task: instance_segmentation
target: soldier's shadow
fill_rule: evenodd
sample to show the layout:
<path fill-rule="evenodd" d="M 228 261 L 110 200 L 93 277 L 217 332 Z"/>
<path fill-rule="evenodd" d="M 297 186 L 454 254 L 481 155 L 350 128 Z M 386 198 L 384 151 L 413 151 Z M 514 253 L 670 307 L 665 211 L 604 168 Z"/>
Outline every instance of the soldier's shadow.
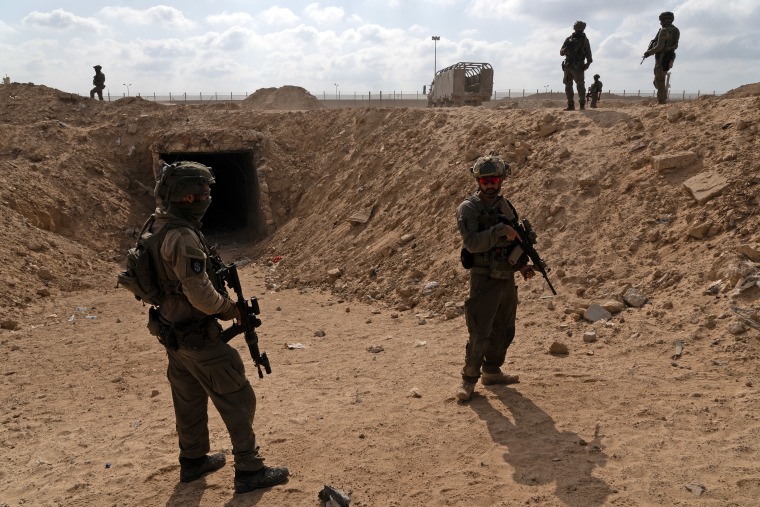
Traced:
<path fill-rule="evenodd" d="M 555 483 L 555 493 L 557 498 L 567 505 L 580 507 L 601 506 L 613 490 L 606 482 L 592 475 L 595 468 L 606 466 L 607 457 L 603 451 L 600 438 L 596 433 L 592 442 L 585 442 L 575 433 L 558 430 L 552 418 L 529 399 L 524 397 L 515 389 L 500 387 L 492 390 L 503 407 L 493 406 L 487 397 L 475 397 L 469 405 L 486 424 L 494 441 L 507 449 L 504 455 L 505 462 L 514 468 L 513 477 L 516 483 L 533 486 Z M 511 413 L 513 421 L 504 413 Z"/>

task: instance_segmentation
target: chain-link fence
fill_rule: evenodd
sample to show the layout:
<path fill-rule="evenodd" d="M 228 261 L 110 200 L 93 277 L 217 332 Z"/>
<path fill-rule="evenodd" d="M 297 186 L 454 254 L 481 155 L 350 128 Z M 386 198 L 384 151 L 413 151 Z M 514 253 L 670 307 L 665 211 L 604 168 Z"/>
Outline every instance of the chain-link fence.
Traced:
<path fill-rule="evenodd" d="M 375 92 L 370 91 L 363 93 L 356 92 L 350 93 L 312 93 L 313 96 L 329 108 L 362 107 L 426 107 L 428 103 L 427 96 L 421 92 L 411 92 L 395 91 L 387 92 L 379 91 Z M 120 95 L 112 94 L 108 91 L 103 98 L 108 101 L 114 101 L 132 96 L 159 103 L 176 103 L 199 104 L 220 102 L 233 103 L 242 102 L 251 95 L 246 92 L 198 92 L 194 93 L 182 92 L 177 93 L 171 92 L 142 94 L 138 93 L 130 95 L 124 93 Z M 551 90 L 545 87 L 544 89 L 511 89 L 495 91 L 491 101 L 531 99 L 538 100 L 565 100 L 565 90 Z M 656 98 L 656 90 L 623 90 L 608 90 L 602 93 L 602 100 L 611 100 L 618 99 L 631 100 Z M 670 100 L 695 100 L 702 96 L 720 96 L 725 92 L 711 91 L 679 91 L 671 90 L 669 96 Z"/>

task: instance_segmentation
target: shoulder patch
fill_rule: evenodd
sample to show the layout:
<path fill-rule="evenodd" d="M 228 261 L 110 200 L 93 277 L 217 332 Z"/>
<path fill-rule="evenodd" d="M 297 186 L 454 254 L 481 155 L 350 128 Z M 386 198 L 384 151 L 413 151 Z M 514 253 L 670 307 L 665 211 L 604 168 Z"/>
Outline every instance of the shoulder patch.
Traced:
<path fill-rule="evenodd" d="M 196 274 L 200 274 L 205 271 L 205 262 L 203 259 L 199 259 L 189 258 L 190 267 L 190 271 Z"/>

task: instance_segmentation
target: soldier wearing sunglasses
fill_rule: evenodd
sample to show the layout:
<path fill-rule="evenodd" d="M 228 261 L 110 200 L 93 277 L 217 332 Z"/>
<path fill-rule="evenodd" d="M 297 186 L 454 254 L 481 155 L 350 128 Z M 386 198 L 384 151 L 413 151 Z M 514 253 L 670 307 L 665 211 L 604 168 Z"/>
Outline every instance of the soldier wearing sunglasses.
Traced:
<path fill-rule="evenodd" d="M 469 336 L 466 347 L 465 362 L 462 372 L 462 383 L 456 391 L 456 397 L 462 401 L 469 401 L 479 378 L 483 385 L 510 384 L 520 381 L 518 376 L 506 374 L 500 370 L 505 361 L 507 349 L 514 339 L 516 314 L 518 301 L 514 273 L 519 272 L 527 280 L 536 275 L 527 257 L 519 246 L 519 233 L 511 224 L 516 224 L 518 219 L 516 210 L 501 194 L 501 185 L 509 173 L 509 164 L 497 156 L 489 155 L 478 159 L 470 170 L 478 184 L 477 192 L 463 201 L 457 209 L 458 227 L 463 240 L 462 265 L 470 271 L 470 296 L 465 302 L 465 315 Z"/>

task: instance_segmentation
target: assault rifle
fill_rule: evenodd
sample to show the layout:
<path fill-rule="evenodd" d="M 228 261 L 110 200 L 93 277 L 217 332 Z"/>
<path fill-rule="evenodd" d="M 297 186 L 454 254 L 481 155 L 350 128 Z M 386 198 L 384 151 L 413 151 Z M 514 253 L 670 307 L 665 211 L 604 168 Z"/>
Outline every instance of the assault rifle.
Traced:
<path fill-rule="evenodd" d="M 263 378 L 262 365 L 267 374 L 271 374 L 271 367 L 266 353 L 261 353 L 259 349 L 258 338 L 255 328 L 261 325 L 261 320 L 257 317 L 260 313 L 257 297 L 251 297 L 249 301 L 244 298 L 235 262 L 227 265 L 223 264 L 216 270 L 217 274 L 224 283 L 235 292 L 237 299 L 236 304 L 240 314 L 239 322 L 234 322 L 230 327 L 222 331 L 221 339 L 226 343 L 239 334 L 244 333 L 246 343 L 252 358 L 257 368 L 259 378 Z"/>
<path fill-rule="evenodd" d="M 646 51 L 648 51 L 656 47 L 659 36 L 662 29 L 659 29 L 654 39 L 651 40 Z M 642 58 L 640 65 L 643 64 L 644 60 L 648 57 L 645 51 L 645 55 Z"/>
<path fill-rule="evenodd" d="M 552 293 L 556 295 L 557 293 L 550 281 L 548 277 L 548 270 L 547 266 L 533 246 L 537 238 L 536 234 L 527 218 L 524 218 L 515 223 L 511 224 L 518 233 L 519 237 L 518 241 L 520 246 L 532 262 L 533 268 L 539 271 L 546 281 Z"/>

